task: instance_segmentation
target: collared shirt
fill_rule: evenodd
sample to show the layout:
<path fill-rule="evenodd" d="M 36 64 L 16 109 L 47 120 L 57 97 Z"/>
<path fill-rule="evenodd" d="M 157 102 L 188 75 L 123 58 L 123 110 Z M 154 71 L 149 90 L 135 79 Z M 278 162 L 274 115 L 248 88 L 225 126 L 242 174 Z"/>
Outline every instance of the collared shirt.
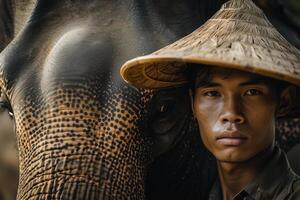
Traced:
<path fill-rule="evenodd" d="M 286 156 L 284 152 L 282 152 L 280 148 L 276 146 L 273 154 L 270 160 L 255 180 L 249 184 L 239 193 L 232 200 L 300 200 L 300 177 L 294 173 L 290 166 Z M 209 200 L 222 200 L 222 193 L 218 177 L 210 192 L 209 196 Z"/>

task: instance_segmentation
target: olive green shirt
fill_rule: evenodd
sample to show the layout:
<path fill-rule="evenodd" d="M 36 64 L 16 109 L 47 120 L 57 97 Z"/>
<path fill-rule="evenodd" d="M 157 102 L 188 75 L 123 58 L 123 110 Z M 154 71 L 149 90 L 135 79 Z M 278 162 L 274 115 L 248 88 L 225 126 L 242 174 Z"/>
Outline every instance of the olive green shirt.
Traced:
<path fill-rule="evenodd" d="M 257 178 L 243 189 L 243 190 L 234 197 L 233 200 L 300 200 L 300 177 L 291 169 L 285 153 L 278 147 L 275 147 L 273 155 Z M 214 184 L 210 192 L 209 196 L 209 200 L 222 200 L 222 194 L 219 179 L 217 179 Z"/>

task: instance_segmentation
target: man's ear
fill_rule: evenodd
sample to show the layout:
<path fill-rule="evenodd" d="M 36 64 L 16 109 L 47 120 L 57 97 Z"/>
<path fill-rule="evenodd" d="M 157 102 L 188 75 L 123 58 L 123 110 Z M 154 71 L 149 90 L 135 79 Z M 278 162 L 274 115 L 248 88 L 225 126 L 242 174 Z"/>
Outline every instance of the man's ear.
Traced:
<path fill-rule="evenodd" d="M 291 110 L 293 106 L 293 100 L 296 94 L 296 87 L 291 85 L 287 87 L 280 93 L 279 105 L 278 103 L 276 114 L 276 117 L 283 117 L 288 114 Z"/>
<path fill-rule="evenodd" d="M 195 119 L 196 119 L 196 117 L 194 109 L 194 98 L 193 93 L 191 88 L 189 89 L 190 103 L 192 112 Z"/>

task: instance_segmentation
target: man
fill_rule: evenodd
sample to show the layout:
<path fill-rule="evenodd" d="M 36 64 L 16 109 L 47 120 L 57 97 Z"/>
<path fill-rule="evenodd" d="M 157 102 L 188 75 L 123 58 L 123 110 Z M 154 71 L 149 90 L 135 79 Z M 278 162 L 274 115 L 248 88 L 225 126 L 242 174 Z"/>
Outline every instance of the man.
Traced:
<path fill-rule="evenodd" d="M 212 79 L 204 82 L 202 77 L 196 78 L 195 93 L 193 108 L 198 122 L 202 140 L 207 149 L 216 157 L 219 177 L 214 186 L 210 195 L 210 199 L 221 199 L 221 194 L 223 194 L 223 199 L 243 199 L 244 197 L 256 199 L 272 199 L 284 193 L 284 197 L 290 195 L 283 192 L 287 186 L 292 188 L 298 177 L 289 167 L 285 157 L 278 147 L 274 147 L 274 138 L 275 116 L 284 114 L 288 109 L 291 104 L 290 97 L 288 94 L 290 88 L 285 88 L 282 92 L 273 87 L 276 84 L 265 78 L 245 72 L 234 70 L 223 69 L 213 68 L 210 73 Z"/>
<path fill-rule="evenodd" d="M 250 0 L 231 0 L 224 4 L 222 8 L 209 20 L 202 26 L 189 35 L 174 43 L 150 55 L 137 58 L 130 61 L 123 65 L 121 71 L 122 77 L 128 82 L 137 87 L 156 89 L 175 87 L 186 84 L 191 84 L 192 108 L 199 127 L 200 135 L 205 146 L 215 157 L 217 161 L 218 177 L 209 194 L 209 199 L 213 200 L 266 199 L 300 199 L 300 179 L 289 166 L 286 156 L 275 144 L 275 122 L 278 117 L 299 116 L 299 96 L 300 76 L 300 52 L 285 40 L 268 21 L 261 10 Z"/>

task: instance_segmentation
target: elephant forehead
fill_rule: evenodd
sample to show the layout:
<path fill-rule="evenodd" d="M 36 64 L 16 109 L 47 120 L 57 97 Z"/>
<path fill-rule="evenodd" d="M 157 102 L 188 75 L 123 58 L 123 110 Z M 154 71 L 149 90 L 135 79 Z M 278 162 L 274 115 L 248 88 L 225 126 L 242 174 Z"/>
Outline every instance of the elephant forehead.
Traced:
<path fill-rule="evenodd" d="M 53 148 L 57 150 L 54 156 L 58 161 L 67 154 L 71 159 L 73 154 L 82 154 L 87 155 L 96 154 L 100 160 L 92 161 L 100 166 L 114 165 L 110 159 L 114 159 L 113 163 L 124 155 L 134 154 L 138 157 L 146 154 L 145 145 L 143 126 L 139 121 L 143 121 L 144 111 L 150 96 L 143 96 L 142 92 L 126 86 L 122 83 L 118 82 L 112 71 L 113 65 L 113 48 L 109 37 L 104 34 L 93 32 L 84 28 L 70 30 L 57 39 L 47 56 L 40 65 L 40 67 L 29 69 L 27 74 L 22 75 L 25 81 L 18 79 L 18 83 L 15 87 L 13 98 L 16 103 L 12 103 L 16 121 L 19 140 L 21 162 L 20 169 L 25 171 L 28 163 L 38 157 L 47 161 L 49 157 L 47 153 Z M 133 157 L 131 164 L 136 165 L 140 160 Z M 37 160 L 32 165 L 40 165 L 39 161 Z M 72 170 L 78 167 L 71 166 Z M 72 165 L 73 161 L 68 162 Z M 24 76 L 34 77 L 29 78 Z M 67 162 L 66 167 L 69 167 Z"/>
<path fill-rule="evenodd" d="M 106 73 L 111 70 L 112 66 L 113 48 L 110 38 L 106 35 L 99 33 L 92 33 L 84 28 L 78 28 L 67 32 L 64 34 L 54 43 L 53 47 L 50 51 L 44 62 L 41 73 L 41 88 L 45 90 L 50 83 L 58 79 L 63 79 L 66 81 L 73 81 L 80 82 L 82 77 L 88 77 L 98 75 L 102 75 Z"/>

